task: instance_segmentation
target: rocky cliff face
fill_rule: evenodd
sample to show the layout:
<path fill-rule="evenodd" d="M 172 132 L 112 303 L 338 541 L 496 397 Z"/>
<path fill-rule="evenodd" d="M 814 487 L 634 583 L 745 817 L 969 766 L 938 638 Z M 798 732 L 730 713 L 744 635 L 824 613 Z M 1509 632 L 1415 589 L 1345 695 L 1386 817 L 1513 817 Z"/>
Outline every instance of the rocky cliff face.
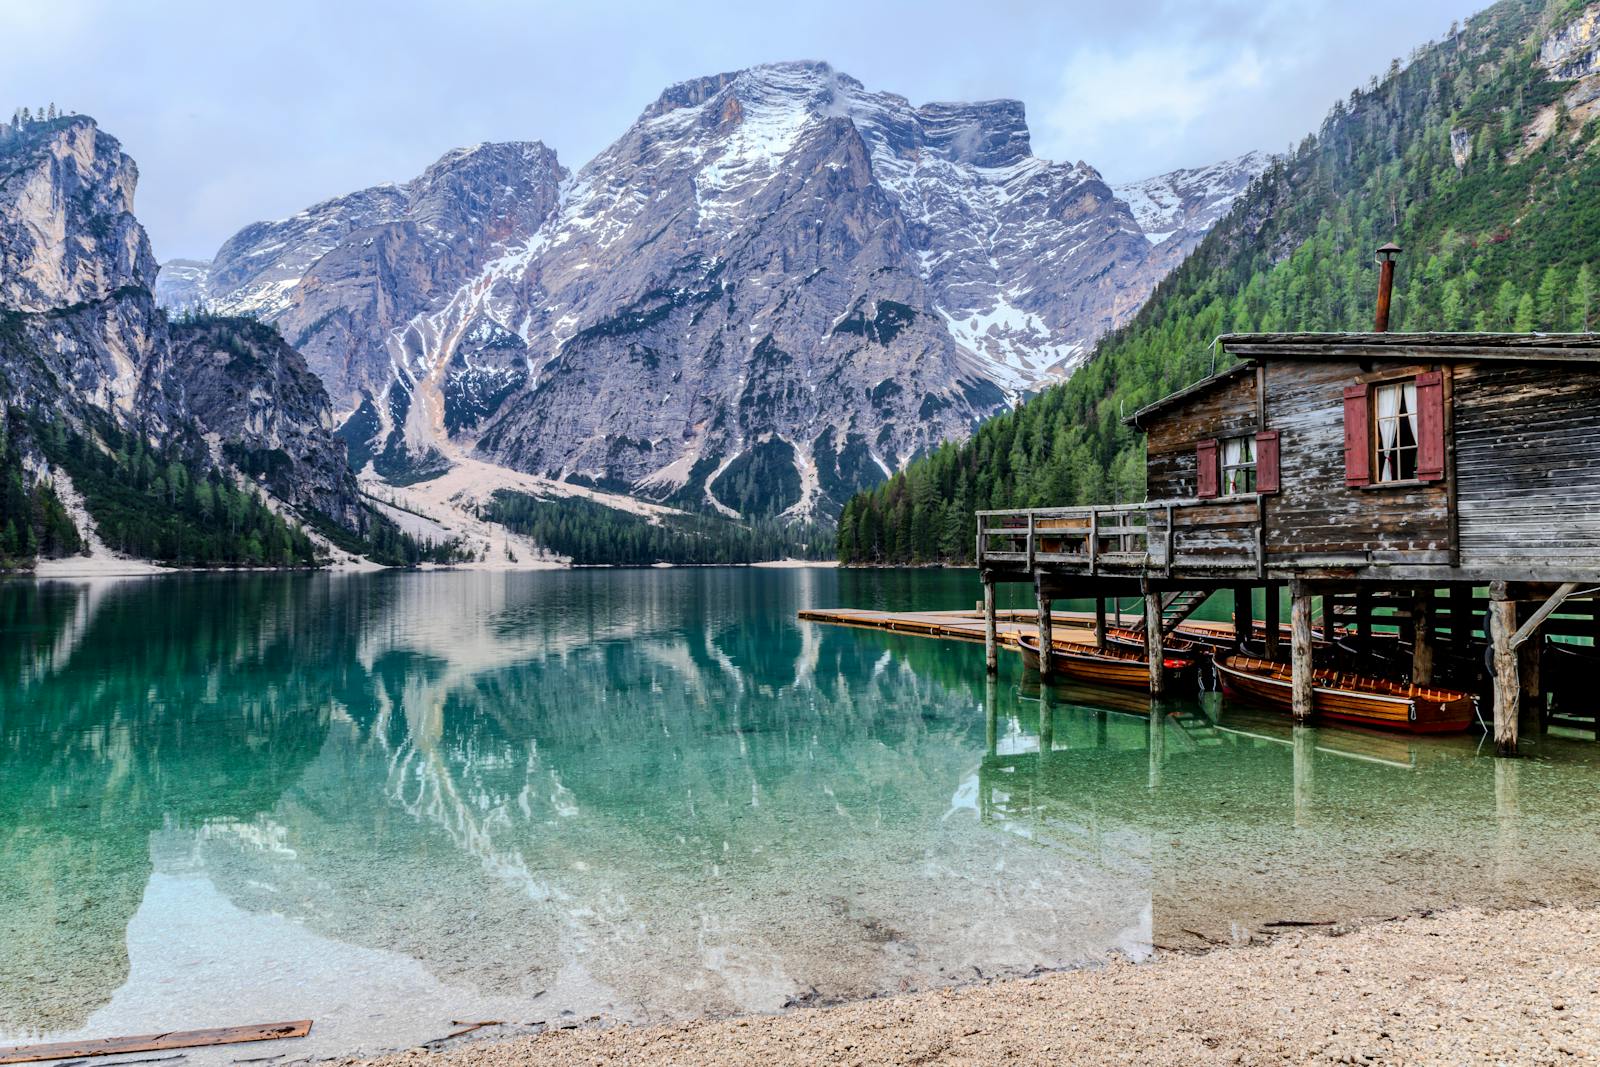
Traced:
<path fill-rule="evenodd" d="M 0 179 L 0 303 L 27 313 L 104 299 L 123 288 L 144 286 L 155 274 L 155 260 L 131 209 L 138 170 L 114 139 L 86 120 L 60 119 L 34 123 L 15 129 L 0 124 L 0 151 L 7 156 L 8 169 Z"/>
<path fill-rule="evenodd" d="M 235 467 L 235 457 L 272 453 L 273 473 L 262 480 L 286 504 L 315 507 L 356 531 L 365 523 L 356 487 L 345 465 L 343 445 L 333 435 L 327 394 L 297 356 L 272 337 L 270 329 L 247 323 L 173 326 L 156 306 L 151 289 L 157 270 L 145 233 L 132 213 L 137 170 L 115 140 L 85 116 L 0 128 L 0 404 L 65 419 L 90 436 L 104 419 L 216 465 Z"/>
<path fill-rule="evenodd" d="M 737 514 L 831 515 L 848 495 L 1039 386 L 1068 375 L 1098 336 L 1126 320 L 1217 214 L 1249 165 L 1176 176 L 1139 194 L 1170 209 L 1159 241 L 1089 164 L 1057 164 L 1032 156 L 1023 106 L 1015 101 L 914 106 L 817 63 L 786 63 L 697 79 L 667 89 L 615 143 L 569 179 L 543 145 L 491 145 L 449 154 L 419 180 L 329 201 L 286 221 L 249 226 L 221 249 L 205 281 L 213 305 L 274 320 L 353 414 L 343 431 L 380 474 L 415 479 L 469 453 L 519 470 Z"/>
<path fill-rule="evenodd" d="M 1553 30 L 1540 42 L 1536 63 L 1552 78 L 1572 82 L 1563 95 L 1563 104 L 1570 111 L 1569 120 L 1578 127 L 1600 114 L 1600 3 L 1593 3 L 1575 13 L 1571 20 Z M 1541 141 L 1553 124 L 1555 108 L 1551 106 L 1542 117 L 1534 137 Z"/>
<path fill-rule="evenodd" d="M 246 319 L 203 318 L 171 324 L 171 369 L 168 390 L 180 390 L 184 407 L 205 427 L 219 436 L 224 458 L 286 504 L 327 515 L 351 530 L 359 529 L 366 523 L 342 441 L 334 435 L 335 425 L 328 395 L 319 378 L 309 370 L 303 357 L 271 327 Z"/>
<path fill-rule="evenodd" d="M 43 409 L 93 407 L 146 421 L 157 433 L 169 428 L 175 413 L 160 390 L 167 368 L 163 317 L 156 311 L 148 287 L 157 269 L 146 238 L 131 210 L 138 170 L 116 141 L 87 118 L 75 117 L 13 127 L 0 125 L 0 310 L 8 326 L 0 342 L 0 369 L 11 403 L 41 404 Z"/>

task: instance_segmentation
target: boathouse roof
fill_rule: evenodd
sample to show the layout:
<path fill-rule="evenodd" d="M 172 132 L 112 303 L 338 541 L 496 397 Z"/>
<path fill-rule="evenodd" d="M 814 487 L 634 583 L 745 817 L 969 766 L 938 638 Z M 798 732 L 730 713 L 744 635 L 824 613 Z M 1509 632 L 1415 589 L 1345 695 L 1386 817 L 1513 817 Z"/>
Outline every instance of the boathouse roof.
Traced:
<path fill-rule="evenodd" d="M 1240 362 L 1197 381 L 1190 385 L 1139 409 L 1123 420 L 1128 425 L 1143 428 L 1143 421 L 1147 416 L 1177 405 L 1242 375 L 1252 369 L 1252 363 Z"/>
<path fill-rule="evenodd" d="M 1339 333 L 1249 333 L 1221 334 L 1214 344 L 1242 361 L 1138 409 L 1124 420 L 1128 425 L 1143 428 L 1151 416 L 1184 403 L 1244 373 L 1256 362 L 1335 359 L 1429 361 L 1451 361 L 1455 360 L 1600 363 L 1600 333 L 1456 333 L 1345 332 Z"/>
<path fill-rule="evenodd" d="M 1415 360 L 1421 353 L 1434 360 L 1600 361 L 1600 333 L 1424 333 L 1368 332 L 1364 333 L 1246 333 L 1221 335 L 1215 343 L 1230 353 L 1243 359 L 1394 359 Z"/>

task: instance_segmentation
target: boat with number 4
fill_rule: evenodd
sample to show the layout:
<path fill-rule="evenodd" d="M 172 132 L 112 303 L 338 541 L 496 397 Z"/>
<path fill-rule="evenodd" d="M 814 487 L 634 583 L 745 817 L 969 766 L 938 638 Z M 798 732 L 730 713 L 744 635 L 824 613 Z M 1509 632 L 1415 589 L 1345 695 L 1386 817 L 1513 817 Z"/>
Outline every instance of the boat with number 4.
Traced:
<path fill-rule="evenodd" d="M 1092 645 L 1057 641 L 1053 645 L 1050 661 L 1050 672 L 1076 680 L 1102 685 L 1111 685 L 1149 691 L 1149 667 L 1146 655 L 1113 647 L 1101 649 Z M 1194 659 L 1168 658 L 1164 660 L 1168 679 L 1177 687 L 1194 684 L 1198 667 Z M 1038 636 L 1024 633 L 1017 636 L 1025 666 L 1037 670 L 1040 664 Z"/>
<path fill-rule="evenodd" d="M 1475 718 L 1475 697 L 1460 691 L 1395 682 L 1351 673 L 1316 670 L 1313 677 L 1313 711 L 1318 717 L 1415 733 L 1443 733 L 1464 731 Z M 1289 665 L 1240 655 L 1218 656 L 1213 660 L 1225 695 L 1287 711 L 1292 709 L 1292 680 Z"/>

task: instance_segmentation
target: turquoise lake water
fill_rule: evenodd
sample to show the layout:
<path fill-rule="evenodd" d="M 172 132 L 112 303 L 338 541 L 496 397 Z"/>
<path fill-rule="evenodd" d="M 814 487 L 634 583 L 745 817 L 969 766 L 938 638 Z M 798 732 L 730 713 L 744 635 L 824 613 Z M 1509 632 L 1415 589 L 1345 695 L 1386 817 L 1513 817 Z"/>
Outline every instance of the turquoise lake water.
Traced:
<path fill-rule="evenodd" d="M 692 570 L 175 576 L 116 582 L 0 582 L 0 1043 L 306 1018 L 318 1023 L 294 1055 L 404 1046 L 449 1032 L 456 1018 L 556 1023 L 593 1017 L 644 1020 L 750 1011 L 1007 975 L 1251 936 L 1273 921 L 1339 920 L 1432 907 L 1600 897 L 1595 801 L 1600 746 L 1582 739 L 1538 739 L 1517 762 L 1485 756 L 1476 735 L 1436 740 L 1301 727 L 1206 696 L 1150 707 L 1137 695 L 1040 688 L 1013 656 L 986 682 L 980 646 L 797 622 L 803 607 L 970 607 L 981 590 L 971 571 Z"/>

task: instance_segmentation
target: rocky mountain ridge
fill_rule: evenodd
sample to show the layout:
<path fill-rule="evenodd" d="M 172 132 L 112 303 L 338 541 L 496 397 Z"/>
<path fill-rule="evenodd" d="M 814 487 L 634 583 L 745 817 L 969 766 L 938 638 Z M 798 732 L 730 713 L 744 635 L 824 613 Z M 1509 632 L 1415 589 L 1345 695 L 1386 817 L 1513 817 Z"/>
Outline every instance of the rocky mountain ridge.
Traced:
<path fill-rule="evenodd" d="M 0 125 L 0 403 L 12 443 L 22 442 L 34 478 L 67 482 L 67 473 L 35 438 L 41 425 L 97 443 L 109 435 L 140 440 L 194 471 L 217 469 L 244 484 L 259 484 L 287 508 L 310 510 L 357 536 L 366 529 L 367 516 L 333 427 L 328 395 L 295 351 L 253 332 L 262 328 L 246 323 L 171 323 L 152 298 L 157 267 L 143 229 L 132 212 L 138 170 L 116 140 L 83 115 L 18 125 Z M 251 453 L 272 469 L 246 470 L 234 460 Z M 218 351 L 230 352 L 223 366 Z"/>
<path fill-rule="evenodd" d="M 1252 181 L 1270 165 L 1273 157 L 1268 152 L 1252 151 L 1238 157 L 1201 167 L 1180 169 L 1139 181 L 1114 185 L 1114 193 L 1127 203 L 1150 244 L 1163 245 L 1177 238 L 1191 247 L 1225 216 Z"/>
<path fill-rule="evenodd" d="M 1033 156 L 1023 106 L 1015 101 L 913 105 L 817 63 L 783 63 L 691 80 L 666 89 L 623 136 L 572 176 L 538 142 L 481 146 L 448 154 L 418 180 L 329 200 L 282 222 L 253 224 L 228 241 L 205 273 L 188 263 L 174 272 L 171 301 L 200 290 L 215 308 L 274 322 L 352 414 L 342 432 L 377 474 L 404 481 L 439 472 L 464 455 L 556 479 L 739 515 L 829 516 L 849 494 L 1073 369 L 1097 337 L 1125 321 L 1263 164 L 1259 154 L 1114 191 L 1089 164 L 1056 164 Z"/>

